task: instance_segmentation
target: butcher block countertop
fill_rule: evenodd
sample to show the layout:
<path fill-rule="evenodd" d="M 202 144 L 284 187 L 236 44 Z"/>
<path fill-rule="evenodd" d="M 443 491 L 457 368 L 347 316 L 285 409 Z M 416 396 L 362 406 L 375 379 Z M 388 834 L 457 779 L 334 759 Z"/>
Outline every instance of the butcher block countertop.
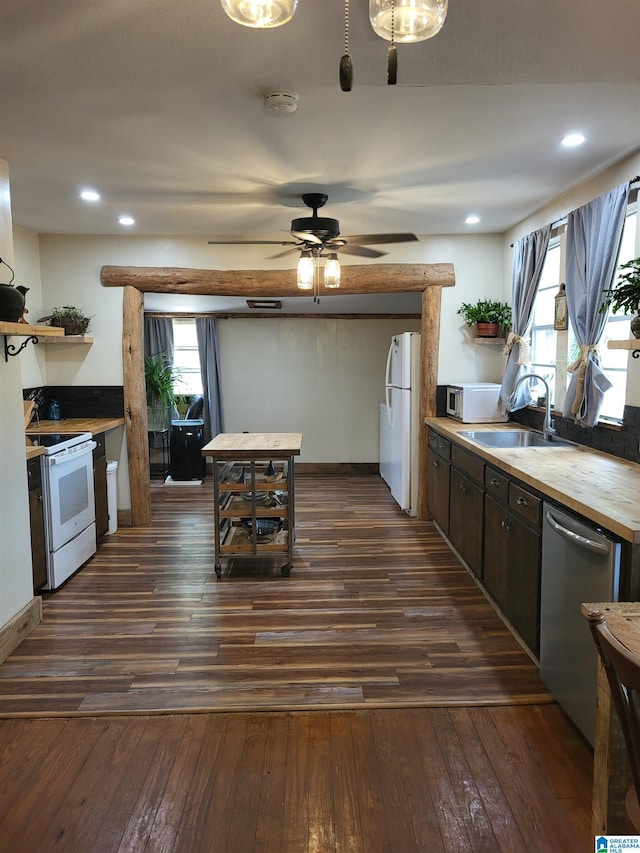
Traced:
<path fill-rule="evenodd" d="M 518 424 L 464 424 L 445 417 L 425 419 L 425 423 L 495 466 L 625 540 L 634 543 L 640 543 L 640 465 L 579 445 L 549 448 L 528 447 L 520 448 L 487 448 L 461 434 L 472 431 L 527 429 Z"/>
<path fill-rule="evenodd" d="M 40 433 L 67 433 L 89 432 L 93 435 L 103 433 L 125 424 L 124 417 L 117 418 L 112 417 L 110 418 L 68 418 L 57 420 L 41 420 L 39 423 L 31 422 L 26 430 L 27 434 L 31 433 L 35 434 Z"/>
<path fill-rule="evenodd" d="M 230 459 L 244 459 L 248 458 L 263 459 L 279 458 L 301 454 L 302 433 L 220 433 L 202 448 L 202 455 L 221 460 Z"/>
<path fill-rule="evenodd" d="M 124 425 L 124 418 L 115 418 L 70 418 L 58 420 L 42 420 L 38 423 L 32 421 L 26 429 L 27 442 L 29 434 L 48 433 L 67 433 L 90 432 L 92 436 L 99 434 Z M 43 454 L 45 449 L 40 446 L 26 446 L 26 457 L 27 461 Z"/>

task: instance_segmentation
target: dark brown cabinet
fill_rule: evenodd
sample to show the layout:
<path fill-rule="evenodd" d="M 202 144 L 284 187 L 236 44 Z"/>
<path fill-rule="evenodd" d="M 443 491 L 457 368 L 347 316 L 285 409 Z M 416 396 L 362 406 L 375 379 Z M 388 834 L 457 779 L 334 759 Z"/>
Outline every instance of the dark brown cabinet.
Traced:
<path fill-rule="evenodd" d="M 31 542 L 32 564 L 34 593 L 40 590 L 47 580 L 46 557 L 45 524 L 42 491 L 41 466 L 41 458 L 37 457 L 28 461 L 27 465 Z"/>
<path fill-rule="evenodd" d="M 494 479 L 502 479 L 502 492 L 496 484 L 497 496 L 501 503 L 486 493 L 484 509 L 484 586 L 518 634 L 535 655 L 539 652 L 541 528 L 541 501 L 538 496 L 500 474 L 493 472 Z"/>
<path fill-rule="evenodd" d="M 430 440 L 429 444 L 427 464 L 427 489 L 430 515 L 446 536 L 449 534 L 450 473 L 450 464 L 448 460 L 450 444 L 443 439 L 446 443 L 443 448 L 438 448 L 437 443 Z M 437 451 L 444 450 L 446 456 Z"/>
<path fill-rule="evenodd" d="M 450 480 L 450 502 L 449 535 L 452 544 L 466 563 L 476 576 L 482 578 L 483 538 L 483 492 L 481 488 L 452 466 Z"/>
<path fill-rule="evenodd" d="M 107 466 L 105 438 L 104 434 L 100 434 L 93 437 L 97 445 L 93 452 L 94 497 L 95 503 L 96 529 L 96 536 L 99 538 L 107 533 L 109 528 L 109 519 L 107 495 Z"/>

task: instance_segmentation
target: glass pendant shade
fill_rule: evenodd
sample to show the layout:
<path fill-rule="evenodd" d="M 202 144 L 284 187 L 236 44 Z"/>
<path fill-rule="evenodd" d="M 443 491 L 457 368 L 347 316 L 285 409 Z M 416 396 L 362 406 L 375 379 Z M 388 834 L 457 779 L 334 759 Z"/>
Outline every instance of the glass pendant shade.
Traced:
<path fill-rule="evenodd" d="M 297 287 L 304 290 L 309 290 L 313 289 L 314 281 L 315 263 L 310 251 L 303 249 L 297 267 Z"/>
<path fill-rule="evenodd" d="M 254 28 L 271 28 L 280 26 L 290 21 L 296 9 L 298 0 L 221 0 L 221 6 L 230 19 L 242 25 Z"/>
<path fill-rule="evenodd" d="M 336 253 L 330 253 L 327 257 L 324 269 L 324 286 L 327 288 L 340 288 L 340 266 L 337 255 Z"/>
<path fill-rule="evenodd" d="M 369 0 L 369 15 L 372 27 L 378 36 L 391 42 L 393 16 L 394 43 L 408 43 L 421 41 L 431 38 L 439 32 L 445 22 L 449 0 L 395 0 L 395 11 L 393 0 Z"/>

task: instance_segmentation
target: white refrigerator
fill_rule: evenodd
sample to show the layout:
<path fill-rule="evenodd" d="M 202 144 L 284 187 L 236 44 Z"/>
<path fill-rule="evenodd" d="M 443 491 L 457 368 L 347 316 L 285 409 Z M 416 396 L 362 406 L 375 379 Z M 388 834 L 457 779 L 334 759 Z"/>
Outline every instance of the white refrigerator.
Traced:
<path fill-rule="evenodd" d="M 386 364 L 385 379 L 385 403 L 380 405 L 380 474 L 390 488 L 392 495 L 404 511 L 411 516 L 417 516 L 419 415 L 420 409 L 420 333 L 405 332 L 392 337 Z"/>

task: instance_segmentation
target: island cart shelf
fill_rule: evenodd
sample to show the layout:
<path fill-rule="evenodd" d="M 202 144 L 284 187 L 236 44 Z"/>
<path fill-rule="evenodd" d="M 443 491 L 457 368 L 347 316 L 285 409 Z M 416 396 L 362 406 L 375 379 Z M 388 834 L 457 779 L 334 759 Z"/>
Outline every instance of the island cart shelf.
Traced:
<path fill-rule="evenodd" d="M 292 568 L 295 532 L 294 483 L 294 457 L 300 454 L 302 435 L 298 433 L 221 433 L 202 448 L 202 455 L 213 459 L 215 570 L 218 580 L 222 575 L 222 559 L 236 557 L 279 556 L 287 558 L 280 571 L 285 576 L 289 576 Z"/>

